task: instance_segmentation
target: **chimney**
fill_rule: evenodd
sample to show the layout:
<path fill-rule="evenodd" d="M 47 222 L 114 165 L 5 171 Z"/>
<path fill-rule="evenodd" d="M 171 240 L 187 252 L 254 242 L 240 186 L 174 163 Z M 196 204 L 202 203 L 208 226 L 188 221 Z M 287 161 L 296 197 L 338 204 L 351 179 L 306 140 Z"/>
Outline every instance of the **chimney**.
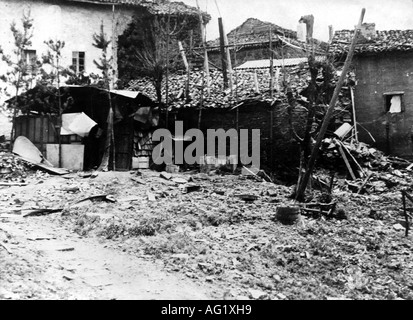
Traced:
<path fill-rule="evenodd" d="M 363 23 L 361 27 L 361 35 L 367 40 L 371 40 L 375 38 L 376 36 L 376 32 L 375 23 Z"/>
<path fill-rule="evenodd" d="M 333 39 L 334 35 L 333 25 L 330 25 L 328 26 L 329 30 L 329 43 L 331 43 Z"/>

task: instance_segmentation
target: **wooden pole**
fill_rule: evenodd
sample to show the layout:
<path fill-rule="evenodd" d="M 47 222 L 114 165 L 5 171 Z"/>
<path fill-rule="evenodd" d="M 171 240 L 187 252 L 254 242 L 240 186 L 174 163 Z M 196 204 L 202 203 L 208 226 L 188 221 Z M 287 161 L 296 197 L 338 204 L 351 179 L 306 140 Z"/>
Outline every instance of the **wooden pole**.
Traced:
<path fill-rule="evenodd" d="M 273 66 L 274 60 L 273 62 L 274 57 L 272 41 L 272 28 L 270 25 L 269 34 L 269 41 L 270 59 L 270 98 L 273 99 L 274 95 L 274 89 L 273 76 L 274 78 L 273 70 Z"/>
<path fill-rule="evenodd" d="M 185 96 L 188 101 L 189 97 L 189 90 L 190 74 L 190 70 L 188 61 L 181 41 L 178 41 L 178 45 L 181 55 L 186 71 L 187 75 L 187 79 L 185 87 Z"/>
<path fill-rule="evenodd" d="M 111 82 L 110 87 L 110 91 L 116 88 L 117 78 L 117 48 L 118 50 L 117 42 L 116 25 L 115 4 L 112 7 L 112 72 L 110 82 Z M 116 171 L 116 152 L 115 137 L 113 120 L 114 120 L 112 115 L 111 133 L 112 137 L 111 136 L 112 142 L 112 163 L 113 171 Z M 109 92 L 109 97 L 111 105 L 112 113 L 114 109 L 112 98 Z"/>
<path fill-rule="evenodd" d="M 237 63 L 237 46 L 236 48 L 237 40 L 237 31 L 235 31 L 234 40 L 234 64 L 236 67 Z M 237 106 L 238 104 L 238 74 L 236 70 L 235 72 L 235 95 Z M 237 107 L 236 110 L 236 129 L 239 136 L 239 107 Z"/>
<path fill-rule="evenodd" d="M 228 40 L 227 36 L 225 32 L 225 27 L 224 30 L 224 39 L 226 58 L 228 71 L 229 85 L 229 86 L 231 90 L 231 94 L 233 94 L 233 81 L 232 76 L 233 72 L 231 58 L 230 49 L 228 45 Z"/>
<path fill-rule="evenodd" d="M 352 105 L 352 109 L 354 129 L 354 134 L 357 145 L 359 141 L 358 139 L 358 135 L 357 126 L 356 115 L 355 104 L 354 91 L 353 87 L 350 86 L 350 90 Z"/>
<path fill-rule="evenodd" d="M 219 29 L 220 39 L 220 47 L 221 57 L 222 69 L 224 85 L 224 89 L 228 89 L 228 83 L 227 64 L 226 53 L 224 37 L 224 30 L 223 26 L 222 17 L 218 18 Z"/>
<path fill-rule="evenodd" d="M 209 66 L 207 50 L 206 45 L 206 41 L 205 28 L 201 11 L 200 9 L 198 0 L 196 0 L 196 2 L 198 10 L 200 25 L 201 37 L 202 45 L 204 52 L 204 67 L 202 85 L 200 102 L 200 106 L 198 118 L 198 130 L 201 127 L 202 113 L 204 97 L 204 94 L 205 82 L 207 86 L 207 91 L 208 95 L 210 95 L 209 76 Z"/>
<path fill-rule="evenodd" d="M 325 116 L 319 133 L 306 168 L 306 170 L 302 180 L 301 180 L 297 191 L 296 200 L 299 201 L 303 201 L 305 192 L 316 161 L 321 144 L 328 127 L 333 114 L 336 103 L 343 84 L 346 78 L 347 73 L 351 64 L 354 53 L 357 40 L 364 18 L 365 12 L 365 8 L 363 8 L 361 14 L 359 22 L 356 28 L 353 40 L 350 48 L 339 80 L 337 84 L 332 98 Z"/>

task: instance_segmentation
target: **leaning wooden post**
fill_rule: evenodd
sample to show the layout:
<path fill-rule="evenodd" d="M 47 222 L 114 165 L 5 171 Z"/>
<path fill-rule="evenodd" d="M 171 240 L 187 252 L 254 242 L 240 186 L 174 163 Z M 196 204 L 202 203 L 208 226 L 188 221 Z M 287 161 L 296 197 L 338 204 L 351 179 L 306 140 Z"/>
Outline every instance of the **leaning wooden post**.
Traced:
<path fill-rule="evenodd" d="M 300 202 L 304 200 L 304 195 L 317 158 L 320 147 L 323 139 L 328 127 L 333 114 L 336 103 L 343 84 L 346 78 L 347 73 L 350 67 L 351 63 L 354 53 L 357 40 L 364 18 L 365 12 L 365 8 L 362 9 L 360 20 L 355 30 L 354 37 L 351 44 L 340 78 L 337 84 L 332 98 L 325 116 L 319 133 L 306 168 L 305 174 L 300 182 L 298 189 L 297 188 L 296 200 Z"/>

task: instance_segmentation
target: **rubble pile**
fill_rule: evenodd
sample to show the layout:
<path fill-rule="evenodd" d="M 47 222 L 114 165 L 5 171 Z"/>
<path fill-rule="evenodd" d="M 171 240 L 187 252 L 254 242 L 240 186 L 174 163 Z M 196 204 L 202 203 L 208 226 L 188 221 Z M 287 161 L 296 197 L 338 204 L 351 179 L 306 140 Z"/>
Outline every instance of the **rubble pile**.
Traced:
<path fill-rule="evenodd" d="M 20 181 L 26 178 L 28 173 L 32 168 L 32 166 L 18 157 L 10 153 L 0 152 L 0 181 Z"/>
<path fill-rule="evenodd" d="M 353 181 L 345 180 L 349 190 L 358 193 L 382 193 L 386 191 L 393 191 L 412 188 L 413 182 L 412 171 L 413 167 L 413 163 L 407 160 L 392 156 L 387 156 L 382 152 L 362 142 L 355 143 L 351 142 L 340 141 L 328 138 L 323 141 L 328 145 L 323 155 L 323 164 L 328 168 L 338 170 L 337 165 L 338 161 L 345 163 L 345 167 L 348 175 L 347 177 Z"/>

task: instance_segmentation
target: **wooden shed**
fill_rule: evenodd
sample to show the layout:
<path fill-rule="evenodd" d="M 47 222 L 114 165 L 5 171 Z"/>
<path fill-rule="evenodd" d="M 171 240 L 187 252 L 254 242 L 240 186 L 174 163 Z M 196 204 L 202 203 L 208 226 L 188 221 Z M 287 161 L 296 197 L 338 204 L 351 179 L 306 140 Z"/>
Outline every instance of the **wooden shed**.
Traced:
<path fill-rule="evenodd" d="M 151 132 L 157 125 L 158 114 L 155 103 L 145 95 L 137 91 L 114 90 L 110 93 L 114 110 L 115 158 L 115 170 L 128 170 L 132 169 L 133 157 L 140 153 L 136 148 L 136 137 L 142 136 L 142 132 Z M 61 89 L 64 109 L 63 114 L 83 113 L 96 123 L 87 136 L 81 137 L 75 134 L 60 136 L 62 145 L 84 145 L 83 170 L 96 168 L 101 162 L 104 151 L 107 127 L 107 121 L 110 105 L 107 91 L 93 86 L 68 86 Z M 58 116 L 49 110 L 41 110 L 41 105 L 26 111 L 24 115 L 17 117 L 15 121 L 15 132 L 14 139 L 19 136 L 25 136 L 48 158 L 47 149 L 49 144 L 58 144 L 60 131 Z M 142 109 L 146 117 L 144 122 L 139 116 L 135 116 L 136 112 L 142 114 Z M 111 158 L 110 164 L 114 163 Z"/>

